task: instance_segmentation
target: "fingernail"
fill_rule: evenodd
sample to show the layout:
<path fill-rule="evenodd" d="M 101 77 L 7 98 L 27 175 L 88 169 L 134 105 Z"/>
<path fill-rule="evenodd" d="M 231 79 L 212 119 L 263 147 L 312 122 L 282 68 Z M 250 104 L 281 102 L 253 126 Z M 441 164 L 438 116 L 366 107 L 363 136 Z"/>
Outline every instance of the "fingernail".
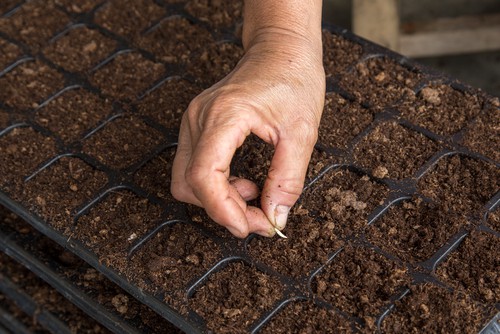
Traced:
<path fill-rule="evenodd" d="M 241 229 L 236 228 L 232 226 L 226 226 L 227 229 L 235 236 L 239 238 L 243 238 L 246 237 L 247 233 L 248 232 L 244 231 Z"/>
<path fill-rule="evenodd" d="M 290 209 L 290 207 L 282 205 L 277 205 L 275 209 L 275 220 L 276 226 L 279 230 L 283 230 L 285 228 L 287 221 L 288 216 Z"/>
<path fill-rule="evenodd" d="M 270 229 L 264 231 L 260 231 L 254 232 L 257 234 L 266 237 L 273 237 L 276 233 L 274 227 L 271 227 Z"/>

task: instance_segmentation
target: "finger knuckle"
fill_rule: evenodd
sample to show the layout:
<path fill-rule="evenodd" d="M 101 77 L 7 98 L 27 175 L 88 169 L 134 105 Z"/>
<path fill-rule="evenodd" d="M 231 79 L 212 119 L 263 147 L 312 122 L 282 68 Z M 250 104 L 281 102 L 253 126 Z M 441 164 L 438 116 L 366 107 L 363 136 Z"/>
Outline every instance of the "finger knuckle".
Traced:
<path fill-rule="evenodd" d="M 179 201 L 185 202 L 188 200 L 189 190 L 188 186 L 185 184 L 172 183 L 170 186 L 170 192 L 174 199 L 178 200 Z"/>
<path fill-rule="evenodd" d="M 188 185 L 192 187 L 193 188 L 197 188 L 202 187 L 205 183 L 207 178 L 207 174 L 205 168 L 199 165 L 190 165 L 186 170 L 185 178 Z"/>

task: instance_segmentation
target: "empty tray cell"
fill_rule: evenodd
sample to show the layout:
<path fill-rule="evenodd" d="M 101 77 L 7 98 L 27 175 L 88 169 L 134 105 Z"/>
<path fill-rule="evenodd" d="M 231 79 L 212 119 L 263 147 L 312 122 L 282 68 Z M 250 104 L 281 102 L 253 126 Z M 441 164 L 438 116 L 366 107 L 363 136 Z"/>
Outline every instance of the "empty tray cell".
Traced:
<path fill-rule="evenodd" d="M 221 43 L 213 43 L 205 47 L 203 51 L 189 58 L 187 65 L 187 74 L 194 76 L 195 82 L 199 83 L 205 87 L 211 86 L 223 78 L 232 71 L 244 53 L 243 48 L 233 43 L 227 42 Z"/>
<path fill-rule="evenodd" d="M 431 284 L 421 284 L 423 285 L 412 286 L 409 294 L 395 304 L 395 308 L 383 321 L 381 327 L 383 333 L 478 333 L 487 320 L 484 317 L 483 311 L 479 305 L 462 293 L 452 292 L 445 288 Z"/>
<path fill-rule="evenodd" d="M 474 231 L 461 243 L 457 249 L 452 252 L 445 262 L 440 265 L 436 271 L 437 276 L 447 283 L 458 289 L 464 290 L 475 299 L 490 305 L 500 302 L 500 273 L 498 269 L 500 268 L 500 255 L 499 238 L 491 234 Z"/>
<path fill-rule="evenodd" d="M 206 320 L 207 329 L 220 333 L 247 333 L 251 324 L 266 312 L 270 311 L 283 294 L 283 287 L 277 279 L 241 262 L 232 262 L 223 269 L 211 275 L 205 283 L 197 290 L 189 301 L 189 305 Z"/>
<path fill-rule="evenodd" d="M 442 157 L 425 177 L 419 181 L 418 186 L 419 192 L 437 202 L 446 210 L 450 210 L 461 213 L 466 213 L 479 212 L 491 197 L 497 192 L 500 187 L 500 170 L 494 165 L 481 160 L 477 160 L 460 155 Z"/>
<path fill-rule="evenodd" d="M 112 107 L 109 101 L 102 99 L 86 90 L 79 88 L 66 91 L 37 111 L 35 115 L 35 120 L 41 125 L 47 128 L 57 135 L 63 140 L 68 143 L 82 139 L 86 133 L 93 129 L 109 115 L 112 113 Z"/>
<path fill-rule="evenodd" d="M 373 120 L 373 116 L 371 112 L 357 103 L 349 101 L 336 93 L 327 93 L 325 101 L 325 105 L 319 129 L 319 143 L 327 147 L 346 149 L 350 141 L 367 127 Z"/>
<path fill-rule="evenodd" d="M 463 140 L 463 145 L 464 145 L 472 150 L 480 153 L 500 163 L 500 128 L 499 124 L 500 116 L 500 107 L 490 107 L 482 114 L 475 121 L 465 132 Z"/>
<path fill-rule="evenodd" d="M 365 326 L 369 329 L 374 330 L 375 317 L 379 315 L 392 297 L 411 281 L 405 268 L 379 254 L 373 250 L 359 246 L 348 245 L 344 250 L 337 255 L 327 267 L 314 278 L 312 284 L 313 290 L 316 295 L 329 302 L 342 311 L 365 320 Z"/>
<path fill-rule="evenodd" d="M 361 103 L 370 105 L 373 109 L 381 109 L 391 105 L 406 96 L 406 97 L 414 95 L 413 91 L 421 79 L 421 73 L 413 72 L 399 64 L 396 61 L 386 57 L 374 57 L 356 65 L 353 71 L 343 76 L 340 82 L 341 87 L 354 96 Z"/>
<path fill-rule="evenodd" d="M 57 9 L 52 1 L 37 0 L 24 3 L 20 9 L 8 17 L 0 18 L 0 30 L 11 37 L 28 45 L 35 52 L 49 40 L 54 35 L 65 27 L 70 22 L 68 17 L 61 11 Z"/>
<path fill-rule="evenodd" d="M 55 156 L 56 152 L 55 142 L 52 138 L 46 137 L 35 131 L 31 128 L 26 128 L 15 128 L 4 135 L 0 137 L 0 161 L 3 161 L 0 165 L 0 182 L 5 189 L 13 190 L 19 186 L 19 191 L 24 185 L 24 178 L 35 172 L 37 167 L 43 162 Z"/>
<path fill-rule="evenodd" d="M 0 101 L 11 107 L 25 110 L 38 107 L 40 103 L 44 101 L 59 90 L 63 88 L 64 80 L 62 75 L 42 62 L 38 61 L 28 61 L 17 66 L 2 77 L 0 77 L 0 87 L 3 87 L 0 91 Z"/>
<path fill-rule="evenodd" d="M 152 0 L 137 0 L 131 1 L 115 0 L 111 0 L 101 7 L 95 14 L 95 22 L 105 28 L 117 34 L 127 38 L 132 39 L 140 34 L 144 30 L 149 27 L 152 23 L 160 18 L 165 14 L 165 10 L 159 6 Z"/>
<path fill-rule="evenodd" d="M 218 32 L 229 29 L 233 27 L 242 20 L 243 1 L 239 0 L 220 0 L 216 1 L 206 0 L 189 0 L 184 9 L 190 14 L 211 27 L 214 31 Z"/>
<path fill-rule="evenodd" d="M 363 52 L 363 48 L 358 44 L 326 30 L 323 30 L 322 34 L 323 44 L 323 60 L 326 76 L 328 77 L 340 75 L 356 64 L 359 60 Z"/>
<path fill-rule="evenodd" d="M 149 117 L 166 128 L 171 128 L 177 130 L 180 126 L 182 116 L 192 99 L 201 92 L 201 89 L 195 85 L 183 79 L 173 78 L 168 80 L 151 92 L 146 95 L 143 99 L 137 102 L 137 108 L 140 114 Z"/>
<path fill-rule="evenodd" d="M 198 229 L 187 223 L 177 223 L 164 227 L 141 247 L 131 258 L 131 263 L 127 272 L 128 276 L 138 281 L 139 288 L 152 292 L 164 292 L 171 296 L 166 296 L 167 301 L 175 305 L 182 301 L 186 289 L 193 280 L 200 277 L 222 258 L 220 247 L 212 240 L 201 234 Z"/>
<path fill-rule="evenodd" d="M 200 26 L 192 23 L 186 19 L 178 16 L 174 16 L 165 19 L 157 26 L 139 39 L 137 43 L 140 47 L 152 53 L 157 57 L 156 59 L 169 63 L 185 63 L 192 53 L 200 52 L 207 44 L 213 41 L 211 34 L 207 30 Z"/>
<path fill-rule="evenodd" d="M 368 223 L 367 218 L 370 212 L 377 206 L 382 204 L 388 195 L 388 188 L 371 180 L 367 175 L 362 176 L 348 170 L 342 169 L 331 169 L 325 174 L 311 187 L 306 190 L 299 201 L 305 211 L 309 216 L 322 220 L 331 229 L 331 233 L 342 238 L 360 230 Z"/>
<path fill-rule="evenodd" d="M 76 27 L 71 29 L 65 34 L 46 47 L 43 52 L 46 57 L 54 63 L 71 72 L 82 72 L 89 71 L 101 61 L 105 59 L 116 47 L 116 42 L 104 36 L 97 31 L 81 26 L 83 27 Z"/>
<path fill-rule="evenodd" d="M 410 201 L 405 201 L 402 203 L 392 206 L 382 217 L 367 228 L 366 235 L 370 242 L 388 252 L 398 256 L 402 260 L 413 263 L 422 262 L 429 259 L 436 252 L 461 228 L 469 224 L 465 218 L 460 216 L 452 216 L 437 206 L 431 203 L 423 202 L 420 198 L 416 197 Z"/>
<path fill-rule="evenodd" d="M 101 162 L 106 165 L 116 169 L 122 169 L 140 161 L 147 154 L 151 152 L 153 148 L 161 143 L 162 137 L 161 133 L 148 126 L 140 119 L 133 117 L 120 117 L 113 120 L 84 141 L 83 148 L 84 152 L 95 157 Z"/>
<path fill-rule="evenodd" d="M 423 134 L 412 131 L 394 122 L 386 122 L 380 124 L 357 144 L 354 150 L 354 156 L 357 163 L 369 170 L 372 175 L 379 178 L 393 178 L 400 179 L 412 177 L 419 168 L 436 152 L 438 147 L 437 143 L 424 136 Z"/>
<path fill-rule="evenodd" d="M 0 38 L 0 50 L 2 50 L 2 53 L 0 55 L 0 72 L 5 69 L 8 65 L 12 64 L 16 59 L 22 55 L 22 52 L 20 48 L 14 44 L 4 39 Z"/>
<path fill-rule="evenodd" d="M 149 193 L 164 200 L 168 203 L 171 203 L 175 201 L 170 192 L 170 188 L 172 173 L 172 166 L 176 151 L 175 148 L 169 148 L 140 168 L 135 174 L 134 179 L 135 183 Z"/>
<path fill-rule="evenodd" d="M 104 173 L 93 168 L 78 158 L 66 157 L 62 157 L 45 169 L 39 173 L 33 178 L 26 182 L 23 192 L 23 202 L 41 217 L 59 230 L 63 231 L 71 226 L 67 223 L 70 222 L 75 209 L 87 203 L 97 195 L 97 191 L 105 185 L 107 178 Z"/>
<path fill-rule="evenodd" d="M 100 88 L 104 94 L 119 99 L 134 101 L 138 95 L 154 84 L 164 73 L 165 68 L 162 64 L 156 63 L 146 59 L 136 52 L 127 52 L 118 55 L 107 64 L 97 70 L 90 79 L 92 83 Z"/>
<path fill-rule="evenodd" d="M 488 215 L 487 224 L 490 227 L 496 231 L 500 233 L 500 205 L 499 207 Z"/>
<path fill-rule="evenodd" d="M 316 219 L 309 216 L 300 204 L 292 209 L 285 230 L 283 231 L 287 238 L 266 238 L 258 236 L 252 239 L 248 245 L 248 251 L 252 258 L 256 259 L 284 275 L 292 276 L 297 278 L 306 277 L 311 274 L 311 272 L 327 262 L 329 256 L 341 247 L 342 243 L 338 239 L 334 232 L 334 223 Z"/>
<path fill-rule="evenodd" d="M 398 107 L 401 113 L 402 117 L 435 133 L 441 135 L 450 135 L 456 132 L 462 128 L 475 116 L 480 112 L 483 102 L 480 95 L 457 90 L 447 85 L 432 85 L 424 88 L 415 95 L 409 95 L 407 100 L 402 102 Z"/>
<path fill-rule="evenodd" d="M 141 237 L 161 223 L 161 209 L 158 205 L 151 203 L 148 199 L 140 197 L 133 193 L 127 190 L 121 190 L 108 193 L 105 198 L 92 207 L 89 212 L 79 218 L 72 234 L 73 237 L 84 242 L 88 246 L 99 256 L 99 259 L 107 265 L 117 268 L 122 272 L 128 266 L 127 253 L 130 247 Z"/>
<path fill-rule="evenodd" d="M 79 14 L 90 11 L 91 10 L 97 6 L 98 4 L 102 3 L 102 0 L 54 0 L 54 2 L 58 5 L 62 7 L 67 11 L 71 13 Z"/>
<path fill-rule="evenodd" d="M 334 311 L 318 306 L 310 301 L 296 301 L 289 303 L 273 317 L 269 323 L 267 323 L 259 333 L 267 334 L 304 333 L 310 333 L 341 334 L 353 333 L 353 325 L 345 318 Z"/>

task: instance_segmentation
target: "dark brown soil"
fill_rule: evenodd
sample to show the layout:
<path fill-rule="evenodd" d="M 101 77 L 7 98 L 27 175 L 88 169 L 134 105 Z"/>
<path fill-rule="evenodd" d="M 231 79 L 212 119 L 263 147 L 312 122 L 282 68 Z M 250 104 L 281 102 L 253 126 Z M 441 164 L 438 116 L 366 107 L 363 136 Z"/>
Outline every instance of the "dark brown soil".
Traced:
<path fill-rule="evenodd" d="M 162 76 L 165 69 L 163 65 L 146 59 L 136 52 L 127 52 L 118 55 L 109 63 L 97 70 L 90 79 L 92 83 L 101 89 L 103 93 L 112 97 L 130 101 L 134 101 L 140 93 L 142 93 L 148 88 L 157 80 Z"/>
<path fill-rule="evenodd" d="M 234 239 L 234 236 L 224 227 L 218 224 L 211 219 L 206 213 L 204 209 L 194 205 L 187 205 L 187 214 L 190 220 L 195 223 L 200 225 L 207 231 L 220 238 L 228 240 Z"/>
<path fill-rule="evenodd" d="M 198 86 L 183 79 L 177 78 L 173 78 L 168 80 L 160 86 L 148 94 L 141 100 L 137 102 L 137 108 L 140 114 L 149 117 L 161 125 L 167 128 L 178 129 L 180 126 L 181 119 L 184 112 L 193 98 L 202 91 Z"/>
<path fill-rule="evenodd" d="M 495 211 L 491 212 L 488 216 L 487 225 L 496 231 L 500 233 L 500 207 L 498 207 Z"/>
<path fill-rule="evenodd" d="M 354 333 L 351 323 L 334 311 L 320 307 L 309 301 L 298 301 L 287 304 L 269 323 L 265 325 L 260 333 L 266 334 L 287 334 L 292 333 L 296 334 L 311 333 L 340 334 Z"/>
<path fill-rule="evenodd" d="M 116 169 L 122 169 L 140 161 L 148 153 L 162 141 L 162 134 L 148 126 L 138 118 L 134 117 L 120 117 L 107 124 L 101 129 L 84 141 L 83 148 L 84 152 L 96 158 L 101 162 L 106 165 Z"/>
<path fill-rule="evenodd" d="M 353 172 L 342 169 L 331 169 L 310 188 L 303 193 L 299 203 L 303 212 L 313 218 L 319 219 L 324 222 L 333 235 L 343 238 L 353 233 L 359 232 L 366 224 L 368 214 L 378 205 L 382 204 L 388 193 L 388 189 L 383 185 L 371 181 L 368 176 L 361 176 Z"/>
<path fill-rule="evenodd" d="M 498 120 L 500 119 L 500 109 L 497 107 L 490 107 L 476 119 L 476 120 L 465 132 L 463 143 L 464 145 L 472 150 L 480 153 L 500 163 L 500 129 Z"/>
<path fill-rule="evenodd" d="M 1 2 L 0 3 L 0 15 L 2 15 L 6 13 L 15 7 L 15 6 L 19 4 L 19 1 L 17 0 L 5 0 Z"/>
<path fill-rule="evenodd" d="M 211 330 L 217 330 L 217 333 L 246 333 L 250 325 L 266 312 L 270 311 L 274 305 L 282 296 L 281 285 L 279 281 L 241 262 L 233 262 L 222 270 L 211 275 L 206 283 L 197 290 L 189 301 L 192 308 L 207 320 L 207 328 Z"/>
<path fill-rule="evenodd" d="M 70 21 L 68 17 L 61 11 L 55 8 L 54 3 L 41 0 L 35 0 L 24 4 L 13 15 L 4 18 L 0 18 L 0 30 L 11 37 L 24 43 L 30 47 L 33 51 L 37 51 L 57 32 L 63 29 Z"/>
<path fill-rule="evenodd" d="M 313 291 L 319 297 L 331 303 L 340 310 L 364 320 L 367 328 L 373 330 L 375 317 L 381 313 L 383 307 L 387 305 L 390 299 L 411 281 L 405 268 L 370 249 L 359 246 L 347 245 L 345 249 L 335 257 L 329 265 L 318 275 L 313 280 Z"/>
<path fill-rule="evenodd" d="M 193 53 L 200 52 L 207 43 L 213 42 L 213 38 L 208 31 L 184 18 L 174 16 L 163 20 L 158 27 L 156 27 L 145 35 L 137 42 L 140 47 L 154 54 L 160 60 L 169 63 L 185 63 Z"/>
<path fill-rule="evenodd" d="M 8 41 L 1 38 L 0 39 L 0 50 L 2 50 L 2 53 L 0 55 L 0 71 L 7 67 L 9 65 L 13 63 L 17 58 L 21 56 L 22 52 L 20 48 L 14 44 L 9 42 Z"/>
<path fill-rule="evenodd" d="M 127 275 L 137 278 L 140 289 L 171 293 L 183 288 L 180 294 L 186 289 L 191 281 L 198 278 L 216 264 L 218 260 L 222 258 L 220 247 L 215 242 L 201 234 L 199 230 L 189 224 L 181 223 L 177 223 L 165 227 L 136 252 L 131 259 L 130 269 Z M 179 298 L 173 298 L 170 302 L 175 305 L 179 303 Z"/>
<path fill-rule="evenodd" d="M 16 67 L 4 76 L 0 78 L 0 87 L 3 87 L 0 91 L 0 100 L 4 102 L 8 106 L 20 109 L 29 109 L 36 108 L 39 104 L 58 91 L 62 89 L 64 81 L 61 74 L 39 61 L 28 61 Z"/>
<path fill-rule="evenodd" d="M 39 334 L 46 334 L 51 333 L 44 329 L 38 322 L 34 321 L 32 317 L 29 316 L 21 309 L 10 299 L 1 293 L 0 294 L 0 309 L 4 310 L 14 317 L 18 321 L 23 325 L 31 332 Z M 3 325 L 0 328 L 3 329 Z M 10 333 L 9 331 L 5 333 Z"/>
<path fill-rule="evenodd" d="M 452 252 L 445 262 L 440 265 L 436 271 L 437 276 L 455 288 L 466 291 L 473 298 L 491 306 L 500 302 L 500 273 L 498 269 L 500 266 L 500 257 L 499 238 L 484 232 L 473 231 L 470 235 L 466 237 L 456 250 Z"/>
<path fill-rule="evenodd" d="M 0 110 L 0 131 L 1 131 L 6 128 L 9 124 L 9 119 L 10 119 L 9 115 L 10 114 L 5 111 L 1 109 Z"/>
<path fill-rule="evenodd" d="M 413 91 L 421 79 L 421 75 L 405 68 L 389 58 L 383 57 L 377 57 L 357 64 L 352 72 L 343 76 L 340 82 L 341 87 L 354 96 L 359 102 L 368 104 L 375 109 L 380 109 L 391 105 L 404 97 L 413 96 Z"/>
<path fill-rule="evenodd" d="M 465 213 L 480 212 L 488 200 L 497 192 L 500 187 L 500 170 L 494 165 L 480 160 L 476 160 L 459 155 L 455 155 L 442 158 L 438 162 L 425 177 L 418 182 L 418 189 L 423 195 L 428 197 L 437 202 L 446 211 L 450 210 L 461 213 Z"/>
<path fill-rule="evenodd" d="M 352 102 L 335 93 L 327 93 L 325 101 L 325 105 L 319 130 L 319 143 L 327 147 L 333 147 L 345 149 L 351 140 L 367 127 L 373 121 L 373 117 L 372 113 L 355 102 Z"/>
<path fill-rule="evenodd" d="M 60 6 L 70 13 L 74 13 L 78 14 L 90 11 L 91 10 L 103 1 L 99 0 L 52 0 L 59 6 Z"/>
<path fill-rule="evenodd" d="M 104 186 L 107 180 L 106 176 L 103 172 L 96 170 L 78 158 L 63 157 L 38 174 L 26 183 L 23 189 L 23 196 L 25 204 L 34 212 L 61 231 L 64 231 L 70 227 L 67 222 L 71 219 L 75 210 L 93 199 L 98 190 Z"/>
<path fill-rule="evenodd" d="M 151 0 L 137 0 L 131 1 L 115 0 L 111 0 L 99 9 L 95 15 L 95 22 L 105 28 L 117 34 L 132 40 L 144 30 L 150 26 L 154 22 L 159 19 L 165 14 L 165 10 L 161 7 L 155 4 L 155 2 Z"/>
<path fill-rule="evenodd" d="M 411 293 L 400 301 L 396 303 L 396 307 L 383 322 L 381 326 L 383 333 L 478 333 L 481 329 L 485 321 L 483 311 L 480 306 L 472 301 L 462 293 L 454 293 L 444 288 L 429 284 L 425 284 L 411 287 Z"/>
<path fill-rule="evenodd" d="M 466 125 L 466 123 L 479 113 L 482 107 L 483 102 L 481 97 L 477 94 L 465 93 L 454 89 L 447 85 L 432 85 L 422 89 L 417 95 L 408 95 L 408 99 L 397 107 L 401 112 L 402 117 L 429 130 L 441 135 L 449 135 L 455 133 Z"/>
<path fill-rule="evenodd" d="M 340 75 L 356 64 L 359 60 L 363 52 L 361 45 L 349 41 L 342 37 L 333 34 L 326 30 L 323 30 L 322 36 L 323 42 L 323 57 L 326 77 L 328 77 Z"/>
<path fill-rule="evenodd" d="M 243 5 L 243 1 L 239 0 L 189 0 L 185 7 L 186 11 L 207 25 L 216 32 L 233 28 L 238 22 L 242 20 Z"/>
<path fill-rule="evenodd" d="M 391 207 L 388 212 L 366 229 L 366 235 L 369 241 L 375 245 L 388 252 L 398 256 L 402 260 L 413 263 L 428 260 L 439 248 L 443 246 L 448 239 L 458 232 L 460 228 L 469 224 L 465 218 L 450 215 L 437 206 L 424 202 L 418 197 L 413 199 Z"/>
<path fill-rule="evenodd" d="M 355 160 L 363 167 L 369 170 L 372 175 L 379 178 L 388 178 L 399 179 L 412 177 L 419 168 L 437 151 L 438 144 L 421 134 L 410 130 L 394 122 L 386 122 L 380 124 L 357 144 L 354 151 Z"/>
<path fill-rule="evenodd" d="M 89 71 L 107 57 L 116 47 L 116 42 L 105 37 L 95 30 L 90 29 L 86 27 L 80 27 L 72 29 L 63 36 L 59 38 L 42 51 L 46 57 L 54 63 L 71 72 L 82 72 Z"/>
<path fill-rule="evenodd" d="M 65 92 L 37 111 L 35 119 L 38 123 L 47 128 L 67 143 L 82 139 L 85 133 L 93 129 L 112 112 L 112 108 L 111 103 L 107 100 L 102 99 L 84 89 L 73 89 Z"/>

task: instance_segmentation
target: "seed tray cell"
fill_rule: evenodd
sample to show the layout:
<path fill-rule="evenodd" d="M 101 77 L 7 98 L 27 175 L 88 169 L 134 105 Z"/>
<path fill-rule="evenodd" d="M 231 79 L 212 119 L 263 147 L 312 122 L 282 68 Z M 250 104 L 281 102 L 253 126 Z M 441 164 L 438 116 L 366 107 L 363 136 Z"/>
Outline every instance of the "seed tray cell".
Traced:
<path fill-rule="evenodd" d="M 32 226 L 88 263 L 127 292 L 114 300 L 118 312 L 135 298 L 186 332 L 277 332 L 277 328 L 297 330 L 296 323 L 310 329 L 321 320 L 348 332 L 391 332 L 424 321 L 437 329 L 479 332 L 499 311 L 498 301 L 490 302 L 491 276 L 497 265 L 481 260 L 470 267 L 466 254 L 485 251 L 471 240 L 487 233 L 489 246 L 498 243 L 499 234 L 492 229 L 499 200 L 499 164 L 495 142 L 490 140 L 498 127 L 498 100 L 335 27 L 325 27 L 323 32 L 327 78 L 327 104 L 303 192 L 289 219 L 287 239 L 266 239 L 256 235 L 239 241 L 209 219 L 202 209 L 174 201 L 169 193 L 169 178 L 181 115 L 192 98 L 228 73 L 242 56 L 238 17 L 241 2 L 222 1 L 210 10 L 205 0 L 181 1 L 88 1 L 70 2 L 55 0 L 38 14 L 42 20 L 24 23 L 28 30 L 40 22 L 58 22 L 34 35 L 19 35 L 17 26 L 39 2 L 22 3 L 18 9 L 0 19 L 0 38 L 15 46 L 0 68 L 0 81 L 8 89 L 0 91 L 0 160 L 0 201 L 28 221 Z M 252 136 L 237 153 L 232 166 L 233 174 L 250 179 L 263 186 L 273 148 Z M 475 305 L 482 315 L 464 324 L 460 312 L 447 315 L 440 305 L 464 302 Z M 412 312 L 413 300 L 433 294 L 437 287 L 445 290 L 423 316 Z M 107 42 L 81 67 L 73 67 L 76 51 L 86 47 L 91 51 L 101 38 Z M 472 278 L 483 279 L 480 286 L 454 274 L 464 265 Z M 84 291 L 89 301 L 97 297 L 89 290 Z M 357 284 L 365 287 L 366 295 L 355 288 Z M 437 103 L 449 112 L 436 112 Z M 413 104 L 419 104 L 418 110 L 407 110 Z M 404 219 L 393 227 L 394 217 Z M 92 306 L 78 305 L 89 312 Z M 419 291 L 425 283 L 433 286 Z M 369 274 L 376 282 L 362 277 Z M 35 252 L 31 258 L 44 257 Z"/>

